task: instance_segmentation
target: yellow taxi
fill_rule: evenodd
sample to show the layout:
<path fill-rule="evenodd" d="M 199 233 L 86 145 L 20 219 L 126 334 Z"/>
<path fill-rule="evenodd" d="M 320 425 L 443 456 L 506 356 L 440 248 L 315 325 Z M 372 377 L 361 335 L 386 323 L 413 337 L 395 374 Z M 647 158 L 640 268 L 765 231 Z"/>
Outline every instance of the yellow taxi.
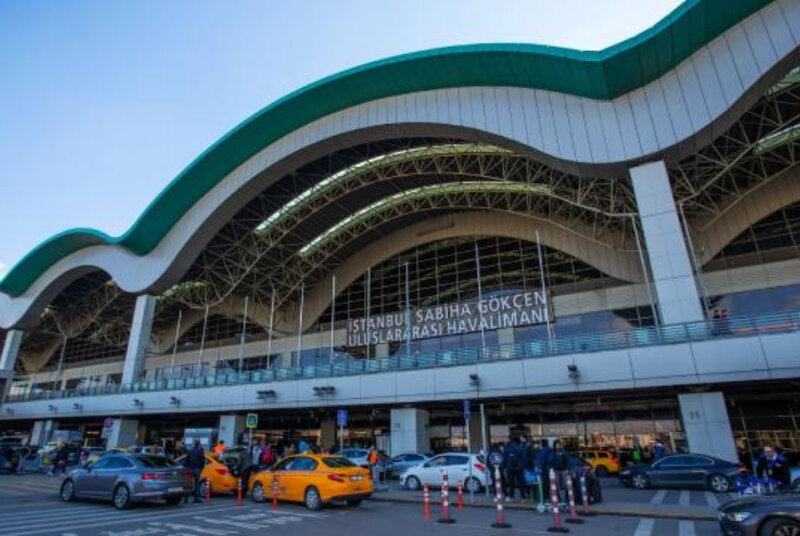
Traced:
<path fill-rule="evenodd" d="M 585 450 L 578 452 L 578 456 L 590 464 L 597 476 L 602 477 L 618 473 L 621 469 L 621 465 L 619 461 L 612 452 L 604 450 Z"/>
<path fill-rule="evenodd" d="M 310 510 L 319 510 L 327 503 L 335 501 L 344 501 L 351 506 L 358 506 L 362 500 L 372 494 L 373 488 L 369 470 L 360 467 L 348 459 L 340 456 L 322 454 L 318 455 L 308 453 L 288 457 L 281 460 L 268 470 L 260 472 L 251 479 L 249 489 L 253 502 L 264 502 L 273 498 L 273 482 L 277 480 L 277 500 L 304 503 Z"/>
<path fill-rule="evenodd" d="M 201 492 L 205 497 L 206 491 L 206 486 L 210 484 L 212 494 L 230 493 L 236 491 L 238 487 L 238 478 L 231 473 L 228 467 L 212 455 L 205 452 L 205 465 L 201 473 L 201 479 L 203 483 L 201 487 Z M 187 456 L 182 456 L 176 460 L 176 463 L 186 466 L 187 461 Z"/>

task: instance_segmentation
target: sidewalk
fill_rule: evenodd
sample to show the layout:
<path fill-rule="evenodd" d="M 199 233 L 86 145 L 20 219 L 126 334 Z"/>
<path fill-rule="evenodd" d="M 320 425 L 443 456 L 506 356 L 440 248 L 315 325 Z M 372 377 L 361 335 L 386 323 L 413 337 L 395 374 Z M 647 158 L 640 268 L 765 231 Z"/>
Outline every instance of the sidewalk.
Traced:
<path fill-rule="evenodd" d="M 699 521 L 716 521 L 716 504 L 684 504 L 691 501 L 681 500 L 681 504 L 665 504 L 664 500 L 668 492 L 661 490 L 627 490 L 611 484 L 608 489 L 610 497 L 604 497 L 604 502 L 590 506 L 590 512 L 599 515 L 611 515 Z M 390 482 L 388 490 L 376 491 L 370 499 L 375 501 L 419 504 L 422 512 L 423 497 L 421 491 L 413 492 L 401 488 L 398 483 Z M 464 507 L 496 508 L 493 496 L 488 498 L 483 492 L 475 495 L 472 502 L 468 493 L 464 494 Z M 546 516 L 550 513 L 539 514 L 536 509 L 536 505 L 528 501 L 522 502 L 504 502 L 504 509 L 515 511 L 529 511 L 534 514 Z M 438 510 L 440 503 L 439 489 L 431 489 L 431 507 Z M 450 495 L 451 510 L 455 510 L 457 498 L 456 490 L 451 490 Z M 703 495 L 704 491 L 670 490 L 676 494 L 692 494 Z M 727 501 L 730 497 L 723 497 L 717 502 L 722 503 Z M 582 505 L 576 505 L 579 512 Z"/>

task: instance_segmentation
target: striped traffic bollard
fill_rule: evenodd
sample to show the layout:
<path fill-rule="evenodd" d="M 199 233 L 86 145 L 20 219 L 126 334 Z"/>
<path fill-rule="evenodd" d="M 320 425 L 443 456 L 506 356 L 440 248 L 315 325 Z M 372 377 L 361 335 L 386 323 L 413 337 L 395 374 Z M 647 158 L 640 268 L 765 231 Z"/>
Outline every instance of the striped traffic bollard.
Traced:
<path fill-rule="evenodd" d="M 495 491 L 496 495 L 495 498 L 497 513 L 497 521 L 491 525 L 494 528 L 511 528 L 512 525 L 506 522 L 504 512 L 503 497 L 500 473 L 499 467 L 495 464 Z"/>
<path fill-rule="evenodd" d="M 274 475 L 272 481 L 271 485 L 272 495 L 272 511 L 277 510 L 278 506 L 278 492 L 279 488 L 278 475 Z"/>
<path fill-rule="evenodd" d="M 428 485 L 423 486 L 423 511 L 424 519 L 429 520 L 431 519 L 430 500 L 430 493 Z"/>
<path fill-rule="evenodd" d="M 554 522 L 552 526 L 547 528 L 548 532 L 561 533 L 568 533 L 569 529 L 561 525 L 559 510 L 559 500 L 556 476 L 556 472 L 551 468 L 549 473 L 550 485 L 550 489 L 551 501 L 553 510 Z"/>
<path fill-rule="evenodd" d="M 442 497 L 442 516 L 438 520 L 439 523 L 444 523 L 448 524 L 455 523 L 454 519 L 450 517 L 449 506 L 449 492 L 448 475 L 445 470 L 442 475 L 443 478 L 441 491 Z"/>
<path fill-rule="evenodd" d="M 580 524 L 584 523 L 584 520 L 577 517 L 576 510 L 574 491 L 574 487 L 572 479 L 572 475 L 570 473 L 566 473 L 567 489 L 569 505 L 569 516 L 564 520 L 568 523 L 575 524 Z"/>
<path fill-rule="evenodd" d="M 242 478 L 239 478 L 237 484 L 237 504 L 240 506 L 244 505 L 243 504 L 243 483 Z"/>
<path fill-rule="evenodd" d="M 206 479 L 205 480 L 205 491 L 206 491 L 205 495 L 205 499 L 206 503 L 210 503 L 211 487 L 210 480 Z"/>
<path fill-rule="evenodd" d="M 580 481 L 582 500 L 582 510 L 579 515 L 587 517 L 595 515 L 589 511 L 589 499 L 587 483 L 586 479 L 586 475 L 584 472 L 580 477 Z"/>
<path fill-rule="evenodd" d="M 463 498 L 463 484 L 459 483 L 458 487 L 457 496 L 457 509 L 462 512 L 464 503 Z"/>

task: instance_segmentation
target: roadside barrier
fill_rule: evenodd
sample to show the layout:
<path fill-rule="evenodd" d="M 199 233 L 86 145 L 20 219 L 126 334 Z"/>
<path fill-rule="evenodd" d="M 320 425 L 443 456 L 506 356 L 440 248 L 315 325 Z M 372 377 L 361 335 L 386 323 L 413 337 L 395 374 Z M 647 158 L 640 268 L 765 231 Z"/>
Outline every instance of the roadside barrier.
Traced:
<path fill-rule="evenodd" d="M 205 479 L 205 492 L 206 490 L 205 497 L 205 501 L 206 503 L 210 503 L 211 490 L 211 486 L 210 481 L 211 480 Z"/>
<path fill-rule="evenodd" d="M 457 509 L 462 512 L 464 504 L 463 491 L 463 484 L 459 483 L 458 487 L 457 496 Z"/>
<path fill-rule="evenodd" d="M 582 500 L 582 510 L 580 514 L 581 516 L 588 517 L 595 515 L 589 511 L 589 499 L 587 483 L 585 474 L 580 475 L 580 481 Z"/>
<path fill-rule="evenodd" d="M 584 523 L 584 520 L 577 517 L 576 510 L 574 491 L 574 487 L 572 479 L 572 474 L 567 474 L 566 477 L 569 506 L 570 511 L 569 516 L 565 521 L 572 524 L 580 524 Z"/>
<path fill-rule="evenodd" d="M 273 511 L 278 509 L 278 503 L 279 483 L 279 479 L 278 475 L 274 475 L 272 481 L 271 485 L 272 493 L 272 507 L 271 505 Z"/>
<path fill-rule="evenodd" d="M 561 525 L 559 509 L 559 498 L 556 473 L 553 469 L 550 469 L 549 475 L 550 483 L 550 491 L 554 520 L 553 525 L 547 529 L 548 532 L 561 533 L 568 533 L 569 529 Z"/>
<path fill-rule="evenodd" d="M 240 506 L 244 505 L 243 504 L 243 483 L 242 478 L 239 478 L 237 484 L 237 504 Z"/>
<path fill-rule="evenodd" d="M 450 524 L 455 523 L 454 519 L 450 517 L 449 500 L 449 492 L 448 475 L 445 470 L 442 475 L 443 478 L 441 491 L 442 497 L 442 504 L 441 508 L 442 514 L 438 521 L 440 523 Z"/>
<path fill-rule="evenodd" d="M 424 485 L 423 490 L 423 511 L 424 519 L 429 520 L 431 519 L 430 500 L 430 494 L 428 485 Z"/>
<path fill-rule="evenodd" d="M 491 525 L 494 528 L 511 528 L 512 525 L 506 522 L 504 511 L 502 487 L 499 466 L 495 465 L 495 498 L 497 513 L 497 521 Z"/>

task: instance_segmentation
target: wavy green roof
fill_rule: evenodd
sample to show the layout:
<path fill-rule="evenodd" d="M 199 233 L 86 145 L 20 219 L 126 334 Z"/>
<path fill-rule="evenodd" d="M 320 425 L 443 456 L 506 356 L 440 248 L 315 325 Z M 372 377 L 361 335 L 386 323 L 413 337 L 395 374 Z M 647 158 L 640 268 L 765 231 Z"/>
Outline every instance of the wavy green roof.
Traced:
<path fill-rule="evenodd" d="M 507 86 L 544 89 L 597 99 L 612 99 L 653 81 L 730 27 L 767 4 L 772 0 L 688 0 L 651 28 L 625 41 L 600 51 L 585 51 L 528 44 L 490 44 L 446 47 L 392 57 L 347 70 L 312 83 L 270 104 L 240 124 L 200 155 L 163 190 L 125 234 L 116 239 L 94 229 L 75 229 L 63 232 L 40 244 L 13 267 L 0 282 L 0 291 L 12 296 L 20 295 L 51 266 L 65 256 L 87 246 L 105 244 L 122 246 L 139 255 L 149 253 L 191 207 L 230 172 L 264 147 L 304 125 L 334 112 L 376 99 L 418 91 L 469 86 Z"/>

